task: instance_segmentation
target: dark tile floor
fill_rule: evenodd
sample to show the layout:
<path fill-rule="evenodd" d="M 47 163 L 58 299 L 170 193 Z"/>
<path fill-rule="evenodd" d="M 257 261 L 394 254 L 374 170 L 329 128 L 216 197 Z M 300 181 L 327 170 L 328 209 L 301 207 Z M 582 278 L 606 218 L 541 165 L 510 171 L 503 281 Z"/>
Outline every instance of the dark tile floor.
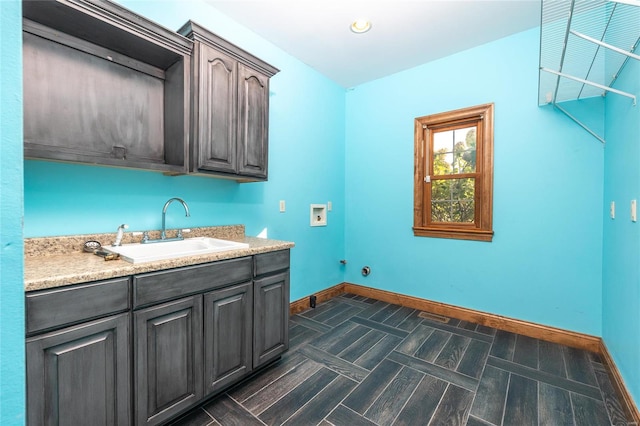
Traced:
<path fill-rule="evenodd" d="M 173 425 L 320 425 L 324 426 L 393 425 L 514 425 L 518 426 L 533 425 L 626 425 L 627 421 L 599 355 L 455 319 L 422 318 L 419 311 L 347 294 L 321 304 L 315 309 L 290 317 L 290 349 L 280 361 L 259 374 L 182 417 Z"/>

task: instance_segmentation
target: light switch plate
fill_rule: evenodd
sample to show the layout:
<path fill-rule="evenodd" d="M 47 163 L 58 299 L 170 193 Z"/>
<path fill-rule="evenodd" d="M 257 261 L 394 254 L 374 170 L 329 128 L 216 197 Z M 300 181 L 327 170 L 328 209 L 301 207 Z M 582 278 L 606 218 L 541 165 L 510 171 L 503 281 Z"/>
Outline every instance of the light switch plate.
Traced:
<path fill-rule="evenodd" d="M 286 205 L 285 200 L 280 200 L 279 203 L 279 211 L 281 212 L 285 212 L 286 210 Z"/>
<path fill-rule="evenodd" d="M 610 206 L 610 215 L 611 219 L 615 219 L 615 201 L 611 201 Z"/>
<path fill-rule="evenodd" d="M 637 201 L 635 200 L 631 200 L 631 220 L 634 222 L 638 221 L 637 220 Z"/>

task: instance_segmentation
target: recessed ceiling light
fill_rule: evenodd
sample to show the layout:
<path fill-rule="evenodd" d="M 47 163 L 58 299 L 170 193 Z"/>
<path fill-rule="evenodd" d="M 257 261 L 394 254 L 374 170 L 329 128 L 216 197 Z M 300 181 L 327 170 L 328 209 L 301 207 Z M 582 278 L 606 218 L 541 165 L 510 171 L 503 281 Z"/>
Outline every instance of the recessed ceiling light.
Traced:
<path fill-rule="evenodd" d="M 352 32 L 357 33 L 364 33 L 370 30 L 372 26 L 371 22 L 367 19 L 365 18 L 361 18 L 356 20 L 351 24 L 350 28 Z"/>

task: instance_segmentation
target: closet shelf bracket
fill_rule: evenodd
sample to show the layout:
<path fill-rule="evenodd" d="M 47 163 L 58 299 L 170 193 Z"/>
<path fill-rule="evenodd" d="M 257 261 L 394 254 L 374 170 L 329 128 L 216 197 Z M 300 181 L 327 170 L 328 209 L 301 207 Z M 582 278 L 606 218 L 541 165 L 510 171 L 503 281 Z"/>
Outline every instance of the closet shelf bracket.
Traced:
<path fill-rule="evenodd" d="M 640 55 L 635 54 L 633 53 L 609 44 L 575 31 L 570 29 L 570 33 L 585 40 L 589 41 L 598 45 L 614 51 L 621 54 L 640 61 Z"/>
<path fill-rule="evenodd" d="M 569 74 L 564 73 L 552 70 L 547 68 L 541 67 L 541 70 L 558 76 L 566 78 L 594 87 L 598 88 L 607 92 L 611 92 L 616 94 L 630 98 L 633 100 L 633 105 L 636 106 L 636 96 L 632 94 L 597 83 L 587 80 L 573 76 Z"/>

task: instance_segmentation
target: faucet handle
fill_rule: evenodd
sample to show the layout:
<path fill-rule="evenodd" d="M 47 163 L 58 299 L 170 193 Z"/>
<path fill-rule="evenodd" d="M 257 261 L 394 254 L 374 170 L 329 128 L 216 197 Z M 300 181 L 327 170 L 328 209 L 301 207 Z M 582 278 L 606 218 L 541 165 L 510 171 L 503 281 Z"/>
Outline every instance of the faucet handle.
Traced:
<path fill-rule="evenodd" d="M 149 241 L 149 231 L 144 231 L 142 235 L 143 235 L 141 243 L 145 243 Z"/>

